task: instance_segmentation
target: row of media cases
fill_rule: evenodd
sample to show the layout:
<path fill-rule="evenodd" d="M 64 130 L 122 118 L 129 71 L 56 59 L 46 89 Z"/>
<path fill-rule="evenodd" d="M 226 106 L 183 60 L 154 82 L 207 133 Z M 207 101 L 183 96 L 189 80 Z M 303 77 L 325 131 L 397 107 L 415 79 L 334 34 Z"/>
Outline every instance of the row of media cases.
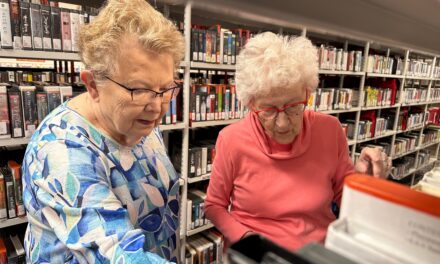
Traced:
<path fill-rule="evenodd" d="M 92 21 L 99 11 L 95 8 L 56 1 L 40 0 L 27 1 L 13 0 L 0 0 L 0 49 L 60 51 L 67 52 L 78 52 L 77 35 L 81 26 Z M 384 74 L 403 75 L 409 77 L 432 78 L 440 78 L 440 64 L 433 59 L 426 56 L 419 56 L 409 57 L 406 64 L 404 52 L 398 52 L 392 53 L 381 50 L 370 50 L 369 55 L 365 57 L 363 46 L 350 45 L 344 49 L 344 43 L 337 43 L 309 36 L 318 48 L 319 66 L 321 70 L 361 72 Z M 237 55 L 240 50 L 255 33 L 250 30 L 241 28 L 233 29 L 223 28 L 221 24 L 209 25 L 192 24 L 190 47 L 191 61 L 218 64 L 235 64 Z M 183 22 L 175 20 L 171 19 L 183 33 Z"/>
<path fill-rule="evenodd" d="M 440 84 L 429 89 L 427 87 L 410 85 L 401 91 L 397 90 L 397 83 L 395 79 L 384 81 L 379 80 L 376 87 L 368 86 L 364 87 L 362 94 L 357 88 L 318 88 L 310 95 L 306 108 L 312 110 L 332 114 L 338 113 L 341 124 L 349 140 L 364 140 L 387 134 L 389 130 L 393 130 L 395 119 L 398 118 L 397 131 L 404 131 L 422 126 L 426 123 L 438 124 L 439 108 L 433 104 L 440 103 Z M 11 138 L 29 137 L 46 116 L 54 109 L 67 100 L 85 91 L 84 86 L 68 83 L 50 84 L 43 81 L 25 82 L 21 79 L 17 81 L 12 73 L 8 78 L 12 78 L 10 82 L 0 83 L 0 138 Z M 219 76 L 220 79 L 213 78 L 209 79 L 193 78 L 190 90 L 189 120 L 191 124 L 199 122 L 242 118 L 249 110 L 244 107 L 238 99 L 233 78 L 229 76 Z M 183 121 L 183 93 L 179 93 L 178 97 L 172 100 L 168 111 L 162 120 L 162 124 L 175 124 Z M 360 122 L 356 123 L 355 116 L 357 111 L 361 111 Z M 216 81 L 224 84 L 203 84 L 206 82 Z M 21 75 L 29 81 L 31 75 Z M 0 73 L 1 81 L 8 81 L 1 78 L 4 74 Z M 426 111 L 424 105 L 428 105 Z"/>

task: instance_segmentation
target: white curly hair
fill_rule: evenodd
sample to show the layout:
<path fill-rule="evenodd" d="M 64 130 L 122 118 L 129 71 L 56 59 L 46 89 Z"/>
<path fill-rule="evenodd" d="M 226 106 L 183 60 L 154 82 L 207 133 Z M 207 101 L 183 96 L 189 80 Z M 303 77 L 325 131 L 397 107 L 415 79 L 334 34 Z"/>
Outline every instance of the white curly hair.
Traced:
<path fill-rule="evenodd" d="M 237 59 L 236 74 L 237 96 L 247 107 L 253 99 L 270 94 L 277 89 L 282 89 L 287 92 L 297 92 L 299 87 L 307 89 L 309 93 L 314 91 L 318 84 L 318 65 L 317 48 L 312 44 L 310 40 L 304 37 L 293 37 L 278 35 L 271 32 L 264 32 L 250 39 L 240 53 Z"/>

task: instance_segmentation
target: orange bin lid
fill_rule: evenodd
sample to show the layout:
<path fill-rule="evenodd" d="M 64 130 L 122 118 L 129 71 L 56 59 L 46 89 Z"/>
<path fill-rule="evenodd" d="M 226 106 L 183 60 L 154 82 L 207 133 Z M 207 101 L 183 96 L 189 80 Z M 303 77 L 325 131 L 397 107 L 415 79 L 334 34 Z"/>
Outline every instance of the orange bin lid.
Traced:
<path fill-rule="evenodd" d="M 407 186 L 387 180 L 373 177 L 372 176 L 355 173 L 346 177 L 344 183 L 346 185 L 350 188 L 376 197 L 384 200 L 420 211 L 432 215 L 436 217 L 440 217 L 440 198 L 424 193 L 412 189 Z"/>

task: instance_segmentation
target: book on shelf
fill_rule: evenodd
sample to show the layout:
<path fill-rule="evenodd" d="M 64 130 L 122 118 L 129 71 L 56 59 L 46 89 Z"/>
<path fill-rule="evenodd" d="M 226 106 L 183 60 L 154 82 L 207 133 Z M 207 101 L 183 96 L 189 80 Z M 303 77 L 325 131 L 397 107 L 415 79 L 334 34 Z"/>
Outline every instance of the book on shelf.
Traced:
<path fill-rule="evenodd" d="M 370 54 L 368 57 L 367 63 L 367 67 L 366 71 L 370 73 L 387 74 L 402 75 L 403 73 L 403 59 L 398 56 L 393 57 L 385 56 L 374 54 Z"/>
<path fill-rule="evenodd" d="M 46 50 L 51 51 L 52 49 L 52 31 L 51 10 L 50 6 L 46 5 L 41 5 L 41 9 L 42 29 L 43 49 Z"/>
<path fill-rule="evenodd" d="M 29 2 L 25 2 L 19 1 L 20 11 L 20 20 L 21 30 L 22 44 L 22 48 L 25 49 L 31 50 L 33 48 L 32 41 L 31 17 L 30 3 Z"/>
<path fill-rule="evenodd" d="M 212 243 L 214 244 L 213 250 L 215 263 L 223 263 L 224 242 L 224 239 L 222 234 L 216 230 L 214 229 L 210 229 L 212 230 L 207 230 L 203 232 L 202 231 L 202 235 Z"/>
<path fill-rule="evenodd" d="M 187 230 L 191 230 L 204 225 L 208 223 L 207 221 L 209 221 L 205 218 L 204 211 L 204 198 L 198 194 L 189 191 L 187 195 L 188 204 L 187 209 Z"/>
<path fill-rule="evenodd" d="M 48 111 L 49 113 L 59 106 L 61 103 L 61 96 L 59 86 L 46 86 L 45 85 L 44 90 L 47 94 L 48 107 Z"/>
<path fill-rule="evenodd" d="M 31 24 L 32 42 L 34 51 L 35 50 L 43 50 L 43 29 L 41 13 L 41 5 L 32 3 L 30 4 Z"/>
<path fill-rule="evenodd" d="M 171 122 L 172 124 L 176 124 L 177 122 L 177 117 L 178 115 L 177 110 L 178 112 L 177 104 L 177 100 L 178 99 L 174 98 L 170 101 L 170 107 L 169 107 L 171 115 Z"/>
<path fill-rule="evenodd" d="M 207 140 L 209 141 L 201 141 L 196 144 L 191 144 L 188 153 L 189 157 L 188 162 L 188 178 L 198 177 L 206 174 L 211 172 L 212 165 L 215 157 L 215 146 L 214 142 Z"/>
<path fill-rule="evenodd" d="M 193 247 L 188 244 L 190 243 L 186 243 L 185 246 L 185 264 L 193 264 L 195 263 L 195 259 L 196 253 L 197 253 Z"/>
<path fill-rule="evenodd" d="M 5 264 L 3 263 L 8 263 L 7 260 L 8 262 L 7 255 L 7 251 L 4 241 L 4 240 L 0 235 L 0 263 Z"/>
<path fill-rule="evenodd" d="M 26 256 L 25 251 L 18 235 L 7 235 L 3 237 L 6 249 L 7 257 L 7 262 L 5 263 L 15 263 L 19 264 L 26 263 Z"/>
<path fill-rule="evenodd" d="M 188 178 L 191 178 L 196 177 L 196 149 L 195 149 L 191 147 L 188 150 Z"/>
<path fill-rule="evenodd" d="M 38 121 L 36 101 L 36 86 L 19 86 L 19 88 L 21 95 L 23 110 L 24 131 L 25 137 L 29 137 L 33 134 L 36 129 L 38 125 Z"/>
<path fill-rule="evenodd" d="M 14 179 L 12 175 L 12 174 L 8 168 L 1 168 L 0 166 L 0 173 L 2 173 L 4 178 L 5 186 L 5 187 L 7 215 L 8 219 L 17 217 L 16 208 L 15 209 L 16 204 L 15 197 L 15 190 Z"/>
<path fill-rule="evenodd" d="M 8 217 L 7 206 L 6 187 L 5 182 L 5 178 L 1 170 L 0 171 L 0 220 Z"/>
<path fill-rule="evenodd" d="M 39 124 L 42 123 L 43 119 L 47 116 L 49 112 L 48 109 L 48 96 L 47 92 L 45 92 L 43 87 L 38 87 L 37 89 L 36 96 L 37 114 L 38 118 L 38 122 Z"/>
<path fill-rule="evenodd" d="M 13 138 L 24 137 L 24 131 L 23 112 L 21 96 L 21 93 L 18 87 L 14 86 L 7 90 L 10 121 L 11 125 L 11 137 Z"/>
<path fill-rule="evenodd" d="M 23 216 L 26 214 L 25 209 L 23 202 L 23 193 L 21 171 L 21 167 L 17 162 L 13 161 L 9 160 L 11 161 L 8 161 L 8 169 L 10 170 L 12 177 L 14 186 L 15 204 L 15 208 L 16 216 Z"/>
<path fill-rule="evenodd" d="M 318 49 L 318 62 L 319 68 L 323 70 L 338 71 L 351 71 L 358 72 L 362 71 L 362 67 L 363 61 L 362 51 L 346 51 L 342 49 L 331 46 L 327 46 L 323 44 L 321 44 Z"/>
<path fill-rule="evenodd" d="M 200 236 L 197 236 L 193 237 L 189 237 L 188 242 L 189 246 L 193 248 L 195 252 L 195 254 L 192 260 L 190 258 L 189 262 L 196 263 L 214 263 L 214 244 L 208 240 L 204 237 Z"/>
<path fill-rule="evenodd" d="M 0 138 L 9 138 L 11 137 L 9 115 L 8 98 L 7 91 L 7 87 L 3 85 L 0 85 Z"/>
<path fill-rule="evenodd" d="M 340 110 L 348 110 L 352 108 L 354 99 L 353 98 L 353 93 L 354 95 L 353 89 L 345 88 L 317 88 L 314 92 L 310 94 L 307 105 L 307 109 L 317 111 Z"/>
<path fill-rule="evenodd" d="M 190 120 L 193 122 L 219 120 L 226 120 L 240 117 L 238 97 L 236 95 L 235 85 L 213 84 L 193 84 L 191 88 L 190 101 Z"/>
<path fill-rule="evenodd" d="M 66 85 L 61 85 L 59 86 L 60 98 L 60 104 L 61 104 L 67 101 L 73 97 L 73 93 L 72 86 Z"/>
<path fill-rule="evenodd" d="M 80 11 L 76 10 L 70 10 L 70 15 L 71 31 L 71 35 L 72 51 L 77 52 L 79 51 L 78 46 L 78 38 L 80 23 Z"/>
<path fill-rule="evenodd" d="M 21 24 L 21 19 L 19 1 L 17 0 L 10 0 L 10 17 L 12 34 L 13 48 L 16 49 L 22 49 L 22 45 Z"/>
<path fill-rule="evenodd" d="M 432 63 L 433 61 L 429 59 L 409 59 L 408 62 L 407 73 L 406 71 L 407 76 L 420 77 L 425 78 L 430 77 L 430 75 L 432 67 Z"/>
<path fill-rule="evenodd" d="M 2 21 L 0 27 L 0 40 L 1 48 L 5 49 L 9 49 L 13 47 L 11 22 L 10 11 L 9 1 L 7 0 L 1 0 L 0 3 L 0 21 Z"/>
<path fill-rule="evenodd" d="M 234 30 L 224 29 L 219 23 L 211 26 L 197 25 L 192 25 L 191 34 L 191 60 L 194 61 L 221 64 L 235 64 L 236 56 L 244 43 L 250 38 L 250 31 L 241 29 Z"/>
<path fill-rule="evenodd" d="M 61 32 L 62 50 L 65 52 L 71 52 L 72 50 L 72 36 L 71 27 L 70 10 L 65 8 L 61 8 L 60 10 L 61 22 Z"/>
<path fill-rule="evenodd" d="M 51 29 L 53 46 L 53 50 L 56 51 L 61 51 L 62 49 L 62 29 L 61 10 L 60 8 L 51 6 Z"/>

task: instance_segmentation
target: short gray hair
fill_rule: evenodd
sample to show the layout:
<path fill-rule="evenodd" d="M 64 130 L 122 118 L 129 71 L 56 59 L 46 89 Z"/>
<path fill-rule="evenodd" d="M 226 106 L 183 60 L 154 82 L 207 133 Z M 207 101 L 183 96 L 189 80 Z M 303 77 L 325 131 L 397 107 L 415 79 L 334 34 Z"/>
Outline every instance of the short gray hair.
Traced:
<path fill-rule="evenodd" d="M 118 71 L 116 62 L 119 58 L 121 40 L 126 37 L 132 36 L 136 37 L 141 45 L 145 50 L 160 53 L 167 53 L 172 56 L 176 67 L 180 62 L 184 55 L 184 38 L 175 25 L 152 7 L 144 0 L 108 0 L 106 4 L 95 19 L 90 24 L 82 26 L 79 35 L 79 54 L 87 69 L 91 69 L 99 76 L 111 75 Z"/>
<path fill-rule="evenodd" d="M 241 51 L 237 59 L 236 72 L 237 95 L 244 105 L 248 105 L 254 99 L 259 96 L 263 96 L 271 93 L 277 88 L 284 87 L 288 90 L 296 87 L 301 86 L 311 92 L 315 90 L 318 84 L 318 65 L 317 48 L 312 44 L 310 40 L 304 37 L 293 37 L 278 35 L 271 32 L 266 32 L 257 35 L 249 40 L 245 46 Z"/>

